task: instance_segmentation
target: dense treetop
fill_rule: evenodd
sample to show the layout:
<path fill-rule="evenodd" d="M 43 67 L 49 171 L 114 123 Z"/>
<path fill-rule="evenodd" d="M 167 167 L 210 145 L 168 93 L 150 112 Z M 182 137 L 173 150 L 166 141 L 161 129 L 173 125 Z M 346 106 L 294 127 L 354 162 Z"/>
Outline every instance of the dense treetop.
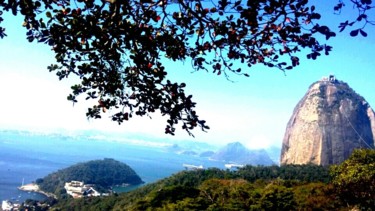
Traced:
<path fill-rule="evenodd" d="M 313 208 L 325 207 L 326 209 L 334 207 L 336 202 L 334 199 L 335 195 L 330 196 L 332 188 L 326 182 L 328 182 L 328 169 L 322 166 L 306 165 L 288 165 L 283 167 L 273 166 L 247 166 L 236 171 L 227 171 L 214 168 L 205 170 L 183 171 L 155 183 L 149 184 L 128 193 L 107 197 L 100 199 L 88 199 L 72 201 L 63 201 L 56 206 L 57 208 L 64 209 L 72 205 L 76 208 L 87 210 L 103 210 L 103 208 L 111 210 L 226 210 L 258 210 L 262 209 L 269 210 L 287 210 L 301 208 Z M 319 199 L 319 203 L 314 202 Z M 294 191 L 302 193 L 294 193 Z"/>
<path fill-rule="evenodd" d="M 315 59 L 322 54 L 328 55 L 332 48 L 320 40 L 321 34 L 326 40 L 336 35 L 328 26 L 317 22 L 321 16 L 307 0 L 286 0 L 282 1 L 270 0 L 245 1 L 235 0 L 206 1 L 184 0 L 142 0 L 138 1 L 114 0 L 76 0 L 72 1 L 64 0 L 0 0 L 0 25 L 2 12 L 10 12 L 14 15 L 21 15 L 25 18 L 23 25 L 27 30 L 26 36 L 30 42 L 35 41 L 49 45 L 55 54 L 56 62 L 47 68 L 51 71 L 55 71 L 60 80 L 74 74 L 79 77 L 80 83 L 72 86 L 72 92 L 67 99 L 77 103 L 78 95 L 85 94 L 87 99 L 96 99 L 97 103 L 87 111 L 87 117 L 100 118 L 102 113 L 111 108 L 112 120 L 121 123 L 128 120 L 135 115 L 145 116 L 158 110 L 168 117 L 165 133 L 174 134 L 176 124 L 180 122 L 184 130 L 191 134 L 191 130 L 198 126 L 203 130 L 209 129 L 204 120 L 201 120 L 195 111 L 195 103 L 190 95 L 185 94 L 185 84 L 168 81 L 165 62 L 176 61 L 189 61 L 194 71 L 204 70 L 228 77 L 230 73 L 248 76 L 249 72 L 243 71 L 243 67 L 250 67 L 256 64 L 261 64 L 283 70 L 291 69 L 300 63 L 298 52 L 305 48 L 309 59 Z M 358 19 L 345 21 L 339 26 L 342 31 L 356 23 L 363 23 L 362 27 L 351 30 L 350 36 L 368 36 L 363 27 L 373 23 L 367 12 L 373 8 L 371 0 L 350 0 L 358 12 Z M 338 14 L 345 5 L 342 0 L 332 9 Z M 5 36 L 5 29 L 0 26 L 0 38 Z"/>
<path fill-rule="evenodd" d="M 375 149 L 355 149 L 349 158 L 341 164 L 332 166 L 331 169 L 332 183 L 334 184 L 335 190 L 338 193 L 340 198 L 348 204 L 353 205 L 360 205 L 363 210 L 372 210 L 375 206 Z"/>

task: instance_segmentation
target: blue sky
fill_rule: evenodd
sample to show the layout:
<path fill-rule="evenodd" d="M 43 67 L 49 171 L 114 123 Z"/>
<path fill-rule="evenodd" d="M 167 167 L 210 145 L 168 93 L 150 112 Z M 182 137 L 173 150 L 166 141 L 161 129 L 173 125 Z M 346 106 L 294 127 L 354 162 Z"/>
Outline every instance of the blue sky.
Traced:
<path fill-rule="evenodd" d="M 53 73 L 49 73 L 46 67 L 54 61 L 54 56 L 48 46 L 34 43 L 28 43 L 25 38 L 25 30 L 21 25 L 23 20 L 5 15 L 4 25 L 8 36 L 0 41 L 0 94 L 1 98 L 0 113 L 0 128 L 13 129 L 27 129 L 45 131 L 89 129 L 120 132 L 126 134 L 143 134 L 161 139 L 193 140 L 211 143 L 223 144 L 229 142 L 238 141 L 251 148 L 267 147 L 272 145 L 280 146 L 282 141 L 286 125 L 296 105 L 306 92 L 310 84 L 330 74 L 335 74 L 338 79 L 347 82 L 354 90 L 365 98 L 375 108 L 375 70 L 375 60 L 373 54 L 375 47 L 375 29 L 371 26 L 367 26 L 368 37 L 351 38 L 346 30 L 327 42 L 335 48 L 329 56 L 323 56 L 314 61 L 303 58 L 299 67 L 284 73 L 279 70 L 267 68 L 261 65 L 255 66 L 248 70 L 249 78 L 231 75 L 232 83 L 224 77 L 205 72 L 197 72 L 193 73 L 189 62 L 183 63 L 167 63 L 166 68 L 170 70 L 169 77 L 173 80 L 187 83 L 187 93 L 192 94 L 194 99 L 197 103 L 197 109 L 201 117 L 206 120 L 211 129 L 206 133 L 195 131 L 196 138 L 189 137 L 184 131 L 180 130 L 174 138 L 164 134 L 165 121 L 159 115 L 152 115 L 153 119 L 146 118 L 134 118 L 120 126 L 110 121 L 104 116 L 102 120 L 87 120 L 85 115 L 88 104 L 83 100 L 74 106 L 65 99 L 70 92 L 70 87 L 75 79 L 60 81 Z M 332 15 L 334 2 L 316 8 L 324 11 L 322 23 L 327 23 L 335 29 L 342 20 L 352 11 L 349 5 L 341 16 Z"/>

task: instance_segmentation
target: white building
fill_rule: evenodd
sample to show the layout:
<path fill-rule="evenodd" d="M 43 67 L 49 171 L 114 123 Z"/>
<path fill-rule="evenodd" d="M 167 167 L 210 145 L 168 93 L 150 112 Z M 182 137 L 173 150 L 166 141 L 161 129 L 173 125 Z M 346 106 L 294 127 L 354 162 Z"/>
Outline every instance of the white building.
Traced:
<path fill-rule="evenodd" d="M 80 198 L 84 196 L 100 196 L 101 194 L 89 185 L 85 185 L 84 182 L 78 181 L 73 181 L 65 183 L 64 187 L 66 190 L 66 192 L 74 198 Z"/>
<path fill-rule="evenodd" d="M 1 210 L 6 211 L 11 211 L 18 210 L 20 206 L 20 204 L 13 203 L 7 200 L 3 200 L 2 203 Z"/>
<path fill-rule="evenodd" d="M 89 197 L 94 196 L 101 196 L 101 194 L 93 188 L 91 186 L 86 192 L 85 190 L 85 195 Z"/>
<path fill-rule="evenodd" d="M 3 200 L 2 203 L 2 210 L 7 211 L 12 210 L 13 209 L 13 205 L 10 201 L 6 200 Z"/>

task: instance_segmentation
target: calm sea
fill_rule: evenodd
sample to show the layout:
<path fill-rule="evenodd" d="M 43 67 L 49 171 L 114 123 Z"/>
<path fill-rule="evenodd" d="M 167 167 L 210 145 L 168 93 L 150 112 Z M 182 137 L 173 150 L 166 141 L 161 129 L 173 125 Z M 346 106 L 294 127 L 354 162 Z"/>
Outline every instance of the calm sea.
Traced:
<path fill-rule="evenodd" d="M 193 156 L 172 153 L 163 148 L 139 146 L 116 142 L 101 141 L 86 139 L 84 137 L 74 138 L 58 135 L 50 135 L 32 134 L 23 132 L 9 131 L 0 131 L 0 201 L 5 200 L 17 201 L 21 202 L 29 198 L 39 200 L 45 197 L 37 193 L 20 191 L 16 188 L 25 183 L 30 183 L 51 173 L 59 169 L 64 168 L 79 162 L 83 162 L 95 159 L 112 158 L 123 162 L 127 164 L 136 171 L 143 181 L 150 183 L 169 176 L 184 169 L 182 165 L 185 163 L 207 167 L 216 167 L 223 168 L 224 164 L 220 162 L 210 161 L 204 158 Z"/>

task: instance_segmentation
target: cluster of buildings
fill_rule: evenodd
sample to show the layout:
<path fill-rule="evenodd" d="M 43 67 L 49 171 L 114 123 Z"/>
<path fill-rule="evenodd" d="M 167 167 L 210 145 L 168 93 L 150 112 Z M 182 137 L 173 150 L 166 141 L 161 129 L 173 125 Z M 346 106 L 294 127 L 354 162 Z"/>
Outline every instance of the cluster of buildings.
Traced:
<path fill-rule="evenodd" d="M 5 211 L 9 211 L 13 210 L 11 211 L 19 210 L 20 206 L 20 204 L 14 203 L 10 202 L 12 201 L 5 200 L 3 201 L 2 202 L 1 210 Z"/>
<path fill-rule="evenodd" d="M 93 185 L 84 184 L 84 182 L 78 181 L 72 181 L 70 182 L 66 182 L 64 186 L 66 192 L 74 198 L 90 197 L 94 196 L 109 195 L 107 194 L 102 194 L 93 188 Z M 19 209 L 21 205 L 22 204 L 14 203 L 8 200 L 4 200 L 1 205 L 1 209 L 0 210 L 5 211 L 12 211 L 19 210 Z M 19 188 L 20 190 L 29 191 L 34 191 L 38 192 L 39 191 L 39 187 L 37 185 L 33 184 L 27 184 L 29 185 L 24 185 Z"/>
<path fill-rule="evenodd" d="M 100 196 L 101 194 L 97 191 L 94 189 L 92 185 L 84 184 L 84 182 L 78 181 L 73 181 L 69 182 L 66 182 L 64 186 L 65 189 L 67 193 L 68 194 L 72 196 L 74 198 L 88 197 L 95 196 Z"/>

